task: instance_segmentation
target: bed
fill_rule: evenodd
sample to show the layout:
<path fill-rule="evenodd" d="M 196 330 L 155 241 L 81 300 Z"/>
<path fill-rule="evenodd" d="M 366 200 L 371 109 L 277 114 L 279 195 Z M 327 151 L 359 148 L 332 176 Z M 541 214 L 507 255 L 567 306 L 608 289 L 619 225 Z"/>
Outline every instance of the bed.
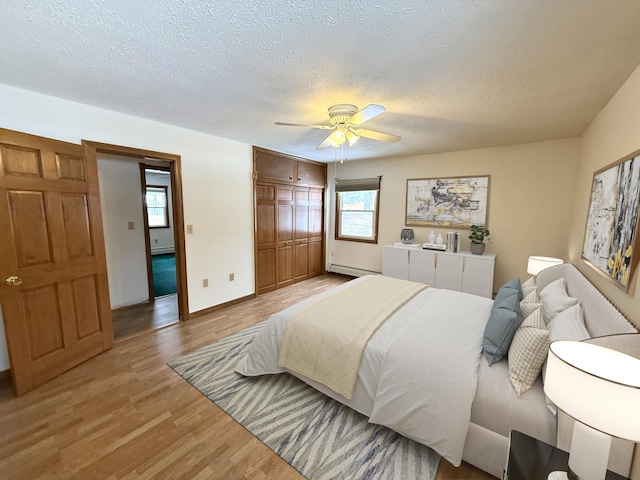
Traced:
<path fill-rule="evenodd" d="M 538 375 L 519 397 L 513 386 L 507 357 L 489 365 L 485 330 L 508 285 L 500 289 L 495 301 L 463 293 L 428 287 L 419 291 L 399 306 L 372 334 L 364 347 L 352 390 L 336 392 L 323 380 L 315 380 L 304 374 L 310 370 L 280 366 L 281 344 L 289 323 L 313 309 L 320 309 L 323 301 L 363 290 L 370 277 L 362 277 L 308 299 L 269 318 L 236 368 L 237 373 L 248 376 L 285 373 L 294 375 L 325 394 L 367 416 L 372 423 L 382 424 L 432 448 L 455 466 L 465 461 L 499 478 L 506 463 L 509 431 L 518 430 L 548 443 L 565 447 L 573 423 L 554 411 L 544 396 L 542 375 Z M 548 293 L 560 284 L 566 297 L 574 299 L 573 310 L 578 310 L 589 337 L 638 332 L 588 281 L 572 264 L 565 264 L 542 271 L 535 280 L 536 286 L 525 291 L 545 300 L 544 289 L 549 284 Z M 634 444 L 615 445 L 611 469 L 628 476 Z M 557 314 L 564 300 L 551 299 L 547 293 L 547 305 L 538 300 L 547 315 Z M 525 308 L 522 288 L 517 303 Z M 563 335 L 575 334 L 571 329 Z"/>

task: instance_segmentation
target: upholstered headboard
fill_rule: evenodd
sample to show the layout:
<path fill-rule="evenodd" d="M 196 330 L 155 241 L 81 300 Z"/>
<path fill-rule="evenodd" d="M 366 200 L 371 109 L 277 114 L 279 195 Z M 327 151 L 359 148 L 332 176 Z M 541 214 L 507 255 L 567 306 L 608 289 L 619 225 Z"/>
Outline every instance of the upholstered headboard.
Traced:
<path fill-rule="evenodd" d="M 536 284 L 540 292 L 546 285 L 562 277 L 565 279 L 565 284 L 568 295 L 578 299 L 581 306 L 586 326 L 592 337 L 623 333 L 637 333 L 638 331 L 583 275 L 575 266 L 569 263 L 551 267 L 540 272 L 536 278 Z"/>
<path fill-rule="evenodd" d="M 568 263 L 542 270 L 535 279 L 539 291 L 548 284 L 560 278 L 564 278 L 568 295 L 579 300 L 587 328 L 592 337 L 601 337 L 609 335 L 625 333 L 638 333 L 637 329 L 579 272 L 575 266 Z M 609 469 L 625 477 L 629 477 L 634 451 L 634 443 L 614 437 L 609 458 Z M 574 420 L 563 412 L 558 411 L 558 427 L 556 445 L 566 451 L 570 449 Z M 624 336 L 616 336 L 620 338 L 609 337 L 604 339 L 590 340 L 590 342 L 602 344 L 615 349 L 617 340 L 622 341 Z"/>

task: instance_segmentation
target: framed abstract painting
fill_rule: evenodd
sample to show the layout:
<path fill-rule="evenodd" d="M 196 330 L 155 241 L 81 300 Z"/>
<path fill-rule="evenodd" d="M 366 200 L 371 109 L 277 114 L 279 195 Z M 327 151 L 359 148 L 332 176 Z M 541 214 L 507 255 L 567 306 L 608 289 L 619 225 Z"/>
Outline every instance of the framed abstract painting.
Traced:
<path fill-rule="evenodd" d="M 406 216 L 406 225 L 422 225 L 456 227 L 468 227 L 475 225 L 486 228 L 487 220 L 489 185 L 490 176 L 478 176 L 474 177 L 463 177 L 441 178 L 407 179 Z"/>
<path fill-rule="evenodd" d="M 594 173 L 593 179 L 582 254 L 582 259 L 604 275 L 612 280 L 626 292 L 633 272 L 638 262 L 638 229 L 640 198 L 640 151 Z"/>

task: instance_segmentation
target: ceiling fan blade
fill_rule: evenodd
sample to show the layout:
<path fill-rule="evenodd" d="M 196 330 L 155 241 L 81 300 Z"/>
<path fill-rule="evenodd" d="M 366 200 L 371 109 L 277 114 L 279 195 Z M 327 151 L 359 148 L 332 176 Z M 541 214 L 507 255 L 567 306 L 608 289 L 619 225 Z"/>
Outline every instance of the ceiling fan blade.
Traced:
<path fill-rule="evenodd" d="M 359 136 L 385 142 L 395 142 L 400 141 L 401 137 L 395 135 L 363 129 L 356 129 L 355 132 Z"/>
<path fill-rule="evenodd" d="M 386 110 L 383 106 L 375 104 L 370 104 L 359 111 L 347 119 L 347 122 L 353 125 L 358 125 L 367 121 L 373 118 L 386 111 Z"/>
<path fill-rule="evenodd" d="M 322 150 L 328 148 L 332 145 L 331 139 L 333 134 L 330 134 L 325 140 L 316 147 L 317 150 Z"/>
<path fill-rule="evenodd" d="M 274 122 L 276 126 L 277 125 L 284 126 L 305 127 L 310 128 L 327 129 L 331 129 L 335 128 L 334 126 L 330 125 L 313 125 L 299 124 L 280 122 Z"/>

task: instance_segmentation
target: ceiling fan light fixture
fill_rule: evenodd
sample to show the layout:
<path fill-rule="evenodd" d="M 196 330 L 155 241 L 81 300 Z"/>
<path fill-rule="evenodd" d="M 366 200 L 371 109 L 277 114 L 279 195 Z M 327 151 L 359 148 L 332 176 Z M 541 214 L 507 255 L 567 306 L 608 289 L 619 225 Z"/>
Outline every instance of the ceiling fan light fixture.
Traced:
<path fill-rule="evenodd" d="M 345 135 L 347 140 L 349 144 L 349 146 L 353 146 L 358 141 L 359 137 L 356 133 L 351 130 L 349 130 Z"/>
<path fill-rule="evenodd" d="M 328 139 L 330 146 L 337 148 L 341 145 L 340 144 L 336 142 L 335 138 L 334 140 L 334 135 L 332 134 Z"/>
<path fill-rule="evenodd" d="M 336 146 L 343 144 L 346 140 L 345 134 L 343 132 L 336 130 L 331 136 L 332 140 L 336 143 Z"/>
<path fill-rule="evenodd" d="M 329 117 L 329 124 L 309 125 L 275 122 L 278 125 L 300 127 L 316 128 L 328 130 L 334 130 L 315 149 L 322 150 L 331 147 L 343 147 L 344 143 L 348 141 L 349 146 L 356 144 L 360 137 L 386 142 L 396 142 L 401 139 L 399 136 L 361 128 L 354 128 L 361 124 L 370 120 L 387 111 L 383 106 L 375 104 L 370 104 L 359 110 L 356 106 L 349 104 L 338 104 L 332 106 L 328 109 Z"/>

